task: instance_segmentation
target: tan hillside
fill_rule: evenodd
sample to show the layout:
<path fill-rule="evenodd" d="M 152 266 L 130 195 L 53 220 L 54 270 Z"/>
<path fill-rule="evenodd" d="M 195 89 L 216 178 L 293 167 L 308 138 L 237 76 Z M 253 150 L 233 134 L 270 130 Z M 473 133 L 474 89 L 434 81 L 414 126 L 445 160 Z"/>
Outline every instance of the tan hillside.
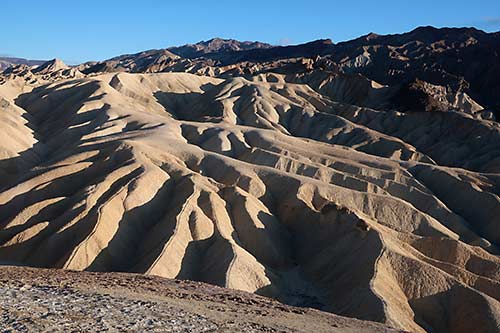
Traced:
<path fill-rule="evenodd" d="M 380 322 L 411 332 L 494 332 L 500 326 L 500 272 L 498 218 L 499 214 L 500 130 L 498 123 L 455 112 L 404 113 L 363 108 L 338 97 L 339 84 L 331 83 L 332 89 L 289 80 L 282 73 L 222 79 L 182 73 L 146 74 L 111 73 L 30 88 L 15 80 L 0 86 L 1 115 L 0 168 L 0 261 L 12 264 L 94 271 L 121 271 L 200 281 L 268 296 L 292 305 L 312 307 L 349 317 Z M 367 104 L 376 102 L 377 94 L 370 92 L 364 97 Z"/>

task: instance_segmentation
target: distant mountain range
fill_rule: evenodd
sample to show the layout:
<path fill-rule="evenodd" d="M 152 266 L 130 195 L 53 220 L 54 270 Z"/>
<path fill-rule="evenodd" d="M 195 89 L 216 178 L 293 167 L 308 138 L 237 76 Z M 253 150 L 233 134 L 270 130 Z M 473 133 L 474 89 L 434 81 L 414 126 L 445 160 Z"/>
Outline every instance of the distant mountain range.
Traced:
<path fill-rule="evenodd" d="M 5 69 L 13 65 L 17 65 L 22 64 L 30 66 L 34 66 L 43 64 L 46 61 L 38 60 L 30 60 L 22 58 L 8 57 L 0 57 L 0 70 Z"/>
<path fill-rule="evenodd" d="M 500 107 L 500 96 L 497 92 L 500 88 L 500 33 L 488 33 L 472 28 L 447 28 L 421 27 L 407 33 L 391 35 L 378 35 L 372 33 L 350 41 L 335 44 L 329 39 L 291 46 L 277 46 L 256 42 L 240 42 L 233 40 L 215 39 L 195 44 L 159 50 L 152 50 L 130 55 L 119 56 L 102 62 L 85 64 L 81 69 L 85 74 L 112 71 L 145 72 L 159 72 L 174 71 L 223 76 L 234 75 L 236 69 L 238 75 L 245 74 L 251 75 L 265 71 L 283 71 L 290 73 L 290 61 L 283 60 L 298 58 L 313 58 L 312 67 L 328 64 L 332 71 L 347 73 L 358 73 L 369 79 L 385 85 L 411 84 L 416 80 L 424 81 L 434 85 L 444 86 L 456 91 L 465 91 L 486 108 L 498 111 Z M 275 65 L 263 64 L 276 61 Z"/>
<path fill-rule="evenodd" d="M 484 110 L 498 118 L 500 110 L 500 57 L 500 33 L 488 33 L 472 28 L 448 28 L 420 27 L 408 33 L 389 35 L 379 35 L 372 33 L 347 42 L 335 43 L 328 39 L 290 46 L 275 46 L 259 42 L 242 42 L 235 40 L 218 38 L 193 44 L 118 56 L 104 61 L 86 63 L 75 67 L 81 74 L 74 71 L 65 71 L 75 77 L 106 72 L 154 73 L 159 72 L 183 72 L 220 77 L 243 76 L 252 76 L 260 73 L 273 72 L 291 75 L 314 71 L 350 74 L 358 74 L 379 84 L 390 86 L 396 90 L 384 104 L 402 110 L 447 110 L 451 104 L 443 100 L 444 95 L 460 96 L 464 93 Z M 11 58 L 2 58 L 4 70 L 7 64 L 41 65 L 41 61 Z M 16 73 L 27 73 L 26 69 L 17 68 Z M 440 89 L 440 97 L 435 96 Z"/>

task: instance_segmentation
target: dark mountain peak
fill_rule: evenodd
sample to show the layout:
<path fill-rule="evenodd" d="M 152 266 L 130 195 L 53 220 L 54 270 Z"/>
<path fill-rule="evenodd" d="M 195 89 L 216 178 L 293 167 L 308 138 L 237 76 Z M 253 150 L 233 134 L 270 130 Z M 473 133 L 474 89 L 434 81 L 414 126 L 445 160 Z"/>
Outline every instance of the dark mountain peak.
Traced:
<path fill-rule="evenodd" d="M 230 52 L 257 49 L 265 49 L 273 47 L 272 45 L 256 41 L 243 41 L 243 42 L 233 39 L 225 39 L 217 37 L 206 41 L 201 41 L 195 44 L 188 44 L 178 47 L 170 47 L 168 50 L 175 54 L 185 58 L 194 58 L 202 56 L 209 53 Z"/>
<path fill-rule="evenodd" d="M 229 45 L 239 45 L 240 43 L 239 41 L 232 39 L 225 39 L 217 37 L 205 41 L 201 41 L 195 44 L 187 44 L 189 45 L 201 47 L 216 48 L 218 48 Z"/>
<path fill-rule="evenodd" d="M 218 37 L 217 37 L 210 39 L 206 41 L 202 41 L 196 44 L 208 44 L 214 42 L 219 42 L 232 41 L 236 41 L 238 40 L 230 39 L 226 39 Z"/>
<path fill-rule="evenodd" d="M 420 26 L 411 31 L 410 30 L 410 34 L 415 33 L 413 34 L 424 33 L 434 33 L 440 30 L 439 29 L 433 26 L 429 25 L 427 26 Z"/>
<path fill-rule="evenodd" d="M 305 44 L 309 44 L 326 45 L 334 45 L 334 42 L 330 39 L 320 39 L 313 41 Z"/>
<path fill-rule="evenodd" d="M 472 33 L 477 34 L 475 33 L 485 34 L 485 32 L 476 28 L 472 27 L 442 27 L 440 28 L 432 26 L 420 26 L 409 32 L 408 34 L 431 33 L 439 34 L 446 33 L 454 33 L 458 34 L 463 33 Z"/>
<path fill-rule="evenodd" d="M 471 39 L 480 40 L 496 36 L 493 34 L 489 34 L 481 30 L 473 28 L 439 28 L 432 26 L 420 26 L 409 32 L 401 34 L 396 34 L 380 35 L 372 32 L 368 34 L 353 40 L 344 42 L 337 44 L 339 47 L 353 49 L 365 46 L 373 46 L 377 45 L 388 46 L 402 46 L 408 43 L 417 42 L 427 44 L 431 44 L 443 41 L 448 44 L 465 42 Z"/>
<path fill-rule="evenodd" d="M 256 41 L 240 41 L 233 39 L 214 38 L 206 42 L 202 42 L 197 45 L 206 45 L 210 52 L 216 52 L 224 50 L 228 50 L 235 51 L 252 49 L 261 48 L 269 48 L 273 45 Z"/>
<path fill-rule="evenodd" d="M 424 27 L 419 27 L 410 32 L 406 34 L 400 35 L 404 38 L 418 40 L 429 43 L 435 42 L 441 40 L 447 40 L 457 42 L 463 41 L 468 39 L 473 38 L 478 40 L 484 38 L 489 34 L 481 30 L 471 27 L 445 28 L 438 28 L 431 26 L 422 26 Z"/>
<path fill-rule="evenodd" d="M 369 33 L 369 34 L 365 36 L 365 39 L 368 40 L 373 40 L 379 38 L 380 36 L 379 34 L 372 32 Z"/>

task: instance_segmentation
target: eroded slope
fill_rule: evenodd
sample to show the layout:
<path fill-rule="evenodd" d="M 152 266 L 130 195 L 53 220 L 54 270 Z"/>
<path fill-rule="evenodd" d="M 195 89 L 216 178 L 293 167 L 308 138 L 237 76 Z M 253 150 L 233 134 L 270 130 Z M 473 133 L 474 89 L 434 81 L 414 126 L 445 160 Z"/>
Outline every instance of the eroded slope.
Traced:
<path fill-rule="evenodd" d="M 354 106 L 301 82 L 291 83 L 278 74 L 222 79 L 184 74 L 129 74 L 121 73 L 60 82 L 26 91 L 0 86 L 0 94 L 15 120 L 0 126 L 11 126 L 25 143 L 8 153 L 0 166 L 3 173 L 0 196 L 0 261 L 42 267 L 54 267 L 78 270 L 135 272 L 200 281 L 270 296 L 292 305 L 308 306 L 359 319 L 378 321 L 409 331 L 491 332 L 498 328 L 500 317 L 500 261 L 497 256 L 500 237 L 496 224 L 500 208 L 498 193 L 499 125 L 494 122 L 481 120 L 462 113 L 406 113 L 383 111 Z"/>

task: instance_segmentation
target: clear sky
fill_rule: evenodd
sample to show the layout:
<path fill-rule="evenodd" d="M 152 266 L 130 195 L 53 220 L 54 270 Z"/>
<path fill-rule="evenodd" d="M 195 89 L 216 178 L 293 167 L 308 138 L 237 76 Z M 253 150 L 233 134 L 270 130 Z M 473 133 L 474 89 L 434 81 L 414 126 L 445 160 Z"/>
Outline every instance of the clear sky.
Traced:
<path fill-rule="evenodd" d="M 216 37 L 263 41 L 275 44 L 295 44 L 321 38 L 330 38 L 337 42 L 354 38 L 372 32 L 383 34 L 404 32 L 423 25 L 462 27 L 471 26 L 488 31 L 500 31 L 500 0 L 399 0 L 395 1 L 331 0 L 284 1 L 264 0 L 233 1 L 223 0 L 198 1 L 194 0 L 166 1 L 156 0 L 67 0 L 0 0 L 0 55 L 9 55 L 37 59 L 50 59 L 56 57 L 71 63 L 76 63 L 91 60 L 101 60 L 122 54 L 195 42 Z"/>

